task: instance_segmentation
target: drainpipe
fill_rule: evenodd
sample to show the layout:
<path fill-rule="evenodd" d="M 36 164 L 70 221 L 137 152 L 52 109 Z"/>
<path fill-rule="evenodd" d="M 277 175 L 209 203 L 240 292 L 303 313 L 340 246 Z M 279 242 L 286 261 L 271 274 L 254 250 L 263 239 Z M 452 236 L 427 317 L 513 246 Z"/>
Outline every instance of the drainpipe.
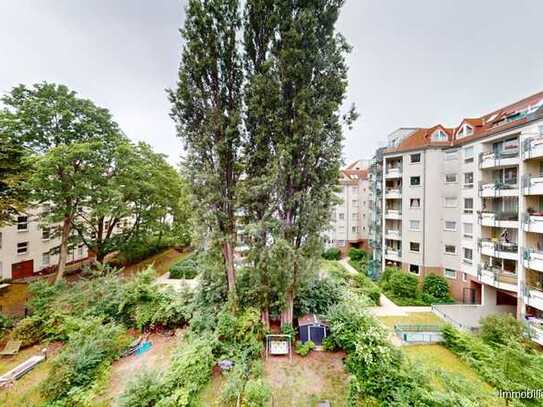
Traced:
<path fill-rule="evenodd" d="M 423 166 L 424 164 L 423 173 L 423 177 L 422 184 L 424 189 L 423 200 L 424 198 L 423 205 L 423 220 L 422 218 L 423 226 L 423 240 L 422 261 L 422 266 L 424 270 L 425 275 L 426 256 L 425 258 L 426 248 L 426 216 L 427 200 L 426 196 L 427 192 L 426 178 L 427 164 L 427 153 L 426 155 L 427 150 L 425 149 L 423 155 L 424 159 Z"/>

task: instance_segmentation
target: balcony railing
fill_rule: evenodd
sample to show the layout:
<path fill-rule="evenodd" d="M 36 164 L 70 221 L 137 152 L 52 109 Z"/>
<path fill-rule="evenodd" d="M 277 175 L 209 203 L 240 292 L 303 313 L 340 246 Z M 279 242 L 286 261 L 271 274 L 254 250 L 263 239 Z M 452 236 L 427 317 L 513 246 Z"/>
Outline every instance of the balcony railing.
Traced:
<path fill-rule="evenodd" d="M 535 137 L 529 137 L 523 141 L 523 158 L 528 159 L 542 157 L 543 155 L 543 132 Z"/>
<path fill-rule="evenodd" d="M 516 148 L 514 147 L 507 150 L 509 151 L 493 152 L 486 152 L 480 153 L 479 158 L 479 168 L 489 168 L 496 167 L 502 165 L 512 164 L 512 159 L 519 158 L 519 148 L 517 144 Z"/>
<path fill-rule="evenodd" d="M 388 217 L 393 217 L 393 218 L 397 217 L 401 217 L 402 213 L 401 210 L 391 209 L 387 209 L 385 213 L 385 216 Z"/>
<path fill-rule="evenodd" d="M 498 241 L 493 240 L 486 238 L 480 238 L 478 243 L 480 248 L 489 248 L 495 252 L 515 253 L 518 252 L 518 245 L 516 242 Z"/>
<path fill-rule="evenodd" d="M 503 191 L 518 191 L 519 187 L 518 180 L 516 177 L 510 179 L 505 182 L 500 180 L 495 180 L 491 183 L 487 183 L 479 182 L 479 192 L 480 196 L 486 196 L 490 197 L 495 196 L 500 196 Z"/>
<path fill-rule="evenodd" d="M 478 215 L 480 223 L 484 226 L 500 226 L 502 221 L 503 222 L 507 221 L 510 222 L 518 221 L 518 212 L 512 211 L 511 212 L 501 211 L 494 212 L 488 211 L 479 211 Z"/>
<path fill-rule="evenodd" d="M 401 250 L 399 249 L 395 249 L 388 247 L 385 250 L 386 257 L 387 256 L 400 258 L 401 256 Z"/>
<path fill-rule="evenodd" d="M 491 278 L 494 283 L 501 283 L 505 284 L 516 285 L 518 276 L 516 272 L 505 271 L 501 269 L 487 265 L 479 265 L 478 272 L 478 278 L 480 281 L 483 276 L 487 276 Z"/>
<path fill-rule="evenodd" d="M 401 176 L 402 172 L 402 168 L 400 167 L 388 167 L 386 171 L 386 176 L 392 177 L 393 176 Z"/>
<path fill-rule="evenodd" d="M 538 176 L 524 175 L 522 178 L 522 190 L 523 194 L 530 195 L 538 195 L 543 194 L 543 176 Z"/>
<path fill-rule="evenodd" d="M 385 237 L 390 238 L 400 239 L 401 235 L 401 234 L 400 230 L 390 229 L 386 231 Z"/>

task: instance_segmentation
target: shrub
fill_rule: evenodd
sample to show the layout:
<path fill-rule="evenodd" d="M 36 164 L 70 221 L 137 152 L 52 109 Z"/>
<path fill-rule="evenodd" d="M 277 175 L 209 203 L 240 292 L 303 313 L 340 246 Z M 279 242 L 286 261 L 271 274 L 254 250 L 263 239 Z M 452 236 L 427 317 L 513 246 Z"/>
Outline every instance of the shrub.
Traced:
<path fill-rule="evenodd" d="M 308 281 L 304 281 L 298 289 L 294 307 L 296 316 L 309 313 L 322 314 L 326 313 L 330 307 L 339 301 L 342 291 L 339 283 L 331 278 L 314 278 Z"/>
<path fill-rule="evenodd" d="M 0 313 L 0 339 L 2 338 L 5 332 L 13 326 L 11 319 L 4 315 Z"/>
<path fill-rule="evenodd" d="M 368 297 L 375 305 L 380 305 L 380 300 L 381 290 L 378 285 L 373 282 L 370 278 L 363 274 L 360 274 L 353 277 L 353 281 L 354 280 L 359 293 L 363 295 Z"/>
<path fill-rule="evenodd" d="M 21 341 L 23 347 L 29 346 L 35 344 L 39 342 L 43 339 L 45 335 L 44 330 L 44 321 L 38 316 L 32 316 L 23 319 L 17 323 L 12 333 L 13 338 Z"/>
<path fill-rule="evenodd" d="M 422 290 L 424 294 L 427 294 L 438 300 L 446 300 L 446 301 L 450 299 L 449 292 L 449 286 L 448 282 L 445 277 L 434 274 L 429 274 L 424 277 L 423 286 Z"/>
<path fill-rule="evenodd" d="M 189 258 L 184 260 L 173 265 L 169 270 L 170 274 L 170 278 L 175 279 L 194 279 L 199 273 L 199 266 L 196 260 L 192 258 Z"/>
<path fill-rule="evenodd" d="M 496 344 L 507 345 L 514 342 L 519 343 L 524 342 L 528 334 L 526 327 L 511 314 L 506 313 L 504 314 L 498 314 L 490 315 L 481 320 L 480 334 L 482 339 L 489 344 Z"/>
<path fill-rule="evenodd" d="M 415 276 L 399 271 L 392 274 L 388 282 L 388 289 L 393 296 L 401 298 L 417 298 L 418 294 L 418 280 Z"/>
<path fill-rule="evenodd" d="M 367 259 L 367 254 L 364 250 L 356 248 L 350 248 L 348 252 L 348 257 L 353 261 L 359 262 Z"/>
<path fill-rule="evenodd" d="M 262 407 L 267 406 L 269 401 L 271 398 L 271 390 L 269 386 L 262 381 L 264 380 L 260 379 L 252 379 L 248 380 L 245 386 L 244 396 L 244 400 L 247 406 L 256 407 Z"/>
<path fill-rule="evenodd" d="M 98 318 L 89 320 L 81 320 L 79 330 L 71 334 L 68 342 L 59 355 L 53 362 L 52 367 L 42 386 L 42 394 L 49 401 L 61 401 L 70 406 L 69 399 L 74 394 L 74 390 L 83 390 L 91 385 L 98 375 L 102 366 L 108 366 L 120 353 L 126 346 L 129 340 L 124 333 L 124 329 L 115 324 L 103 324 Z"/>
<path fill-rule="evenodd" d="M 154 407 L 162 397 L 163 393 L 162 389 L 163 383 L 163 378 L 159 371 L 152 370 L 145 370 L 138 374 L 133 380 L 129 381 L 126 388 L 119 401 L 121 407 Z"/>
<path fill-rule="evenodd" d="M 315 343 L 310 340 L 309 340 L 304 343 L 298 342 L 296 345 L 295 352 L 301 356 L 304 357 L 308 355 L 315 347 Z"/>
<path fill-rule="evenodd" d="M 326 250 L 322 253 L 322 257 L 327 260 L 340 260 L 341 258 L 341 252 L 338 248 L 332 247 Z"/>

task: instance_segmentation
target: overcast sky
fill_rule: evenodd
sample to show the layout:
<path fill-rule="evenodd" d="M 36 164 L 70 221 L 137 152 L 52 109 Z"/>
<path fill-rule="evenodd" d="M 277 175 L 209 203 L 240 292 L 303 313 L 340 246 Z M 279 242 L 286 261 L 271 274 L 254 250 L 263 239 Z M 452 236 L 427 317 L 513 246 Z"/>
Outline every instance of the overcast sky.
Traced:
<path fill-rule="evenodd" d="M 543 33 L 542 28 L 543 0 L 347 0 L 338 27 L 354 48 L 349 58 L 350 76 L 348 103 L 355 103 L 360 116 L 352 131 L 346 132 L 344 155 L 347 160 L 369 157 L 388 133 L 401 126 L 430 126 L 440 122 L 448 126 L 456 126 L 463 117 L 477 116 L 543 90 Z M 19 83 L 29 84 L 41 81 L 51 81 L 63 83 L 110 110 L 128 136 L 135 140 L 145 140 L 177 162 L 182 146 L 176 138 L 173 123 L 168 115 L 169 105 L 164 90 L 175 85 L 182 43 L 178 31 L 184 16 L 184 2 L 180 0 L 1 0 L 0 5 L 0 92 L 5 93 Z"/>

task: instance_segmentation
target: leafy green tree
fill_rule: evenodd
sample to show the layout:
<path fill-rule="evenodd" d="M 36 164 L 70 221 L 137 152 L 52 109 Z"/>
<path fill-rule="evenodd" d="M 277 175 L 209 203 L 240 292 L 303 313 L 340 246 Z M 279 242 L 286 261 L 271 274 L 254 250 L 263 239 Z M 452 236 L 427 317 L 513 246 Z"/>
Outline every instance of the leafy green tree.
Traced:
<path fill-rule="evenodd" d="M 23 188 L 23 184 L 28 174 L 28 167 L 25 163 L 24 158 L 26 154 L 25 149 L 13 142 L 12 138 L 5 133 L 3 133 L 2 126 L 3 121 L 2 112 L 0 112 L 0 227 L 4 224 L 9 223 L 14 215 L 23 211 L 27 204 L 27 197 Z"/>
<path fill-rule="evenodd" d="M 282 240 L 291 246 L 290 262 L 283 265 L 282 278 L 286 279 L 283 293 L 284 305 L 282 324 L 292 323 L 294 298 L 304 272 L 309 270 L 307 258 L 319 252 L 317 245 L 319 235 L 328 223 L 341 162 L 342 118 L 350 122 L 355 116 L 353 110 L 343 118 L 339 112 L 344 100 L 347 83 L 347 71 L 345 56 L 349 48 L 342 36 L 335 32 L 335 24 L 343 1 L 325 0 L 305 2 L 249 0 L 246 4 L 245 29 L 246 65 L 249 71 L 246 92 L 248 138 L 251 142 L 249 154 L 256 155 L 248 163 L 248 179 L 256 174 L 258 182 L 248 183 L 249 196 L 264 195 L 260 216 L 256 210 L 254 222 L 267 222 L 266 215 L 272 213 L 279 226 L 274 230 L 273 243 Z M 251 172 L 251 163 L 257 166 L 260 162 L 271 173 L 267 176 L 257 168 Z"/>
<path fill-rule="evenodd" d="M 183 141 L 187 152 L 184 164 L 193 193 L 198 201 L 198 214 L 201 222 L 211 230 L 211 241 L 221 247 L 229 293 L 235 293 L 234 247 L 236 240 L 236 216 L 238 193 L 238 183 L 241 173 L 240 157 L 242 140 L 241 117 L 243 71 L 237 36 L 240 25 L 239 0 L 189 0 L 186 10 L 186 20 L 181 33 L 184 39 L 184 44 L 177 88 L 169 93 L 172 104 L 172 115 L 178 126 L 178 135 Z"/>
<path fill-rule="evenodd" d="M 47 220 L 55 222 L 62 222 L 57 281 L 63 277 L 72 227 L 72 222 L 83 201 L 82 194 L 89 193 L 87 179 L 95 179 L 103 175 L 100 171 L 103 167 L 104 155 L 119 139 L 120 130 L 108 111 L 95 105 L 92 101 L 77 97 L 76 93 L 65 86 L 48 83 L 40 83 L 30 87 L 19 85 L 1 99 L 5 107 L 2 113 L 0 126 L 3 133 L 8 134 L 17 145 L 26 147 L 35 155 L 27 162 L 35 167 L 29 183 L 34 204 L 47 204 L 50 209 Z"/>

